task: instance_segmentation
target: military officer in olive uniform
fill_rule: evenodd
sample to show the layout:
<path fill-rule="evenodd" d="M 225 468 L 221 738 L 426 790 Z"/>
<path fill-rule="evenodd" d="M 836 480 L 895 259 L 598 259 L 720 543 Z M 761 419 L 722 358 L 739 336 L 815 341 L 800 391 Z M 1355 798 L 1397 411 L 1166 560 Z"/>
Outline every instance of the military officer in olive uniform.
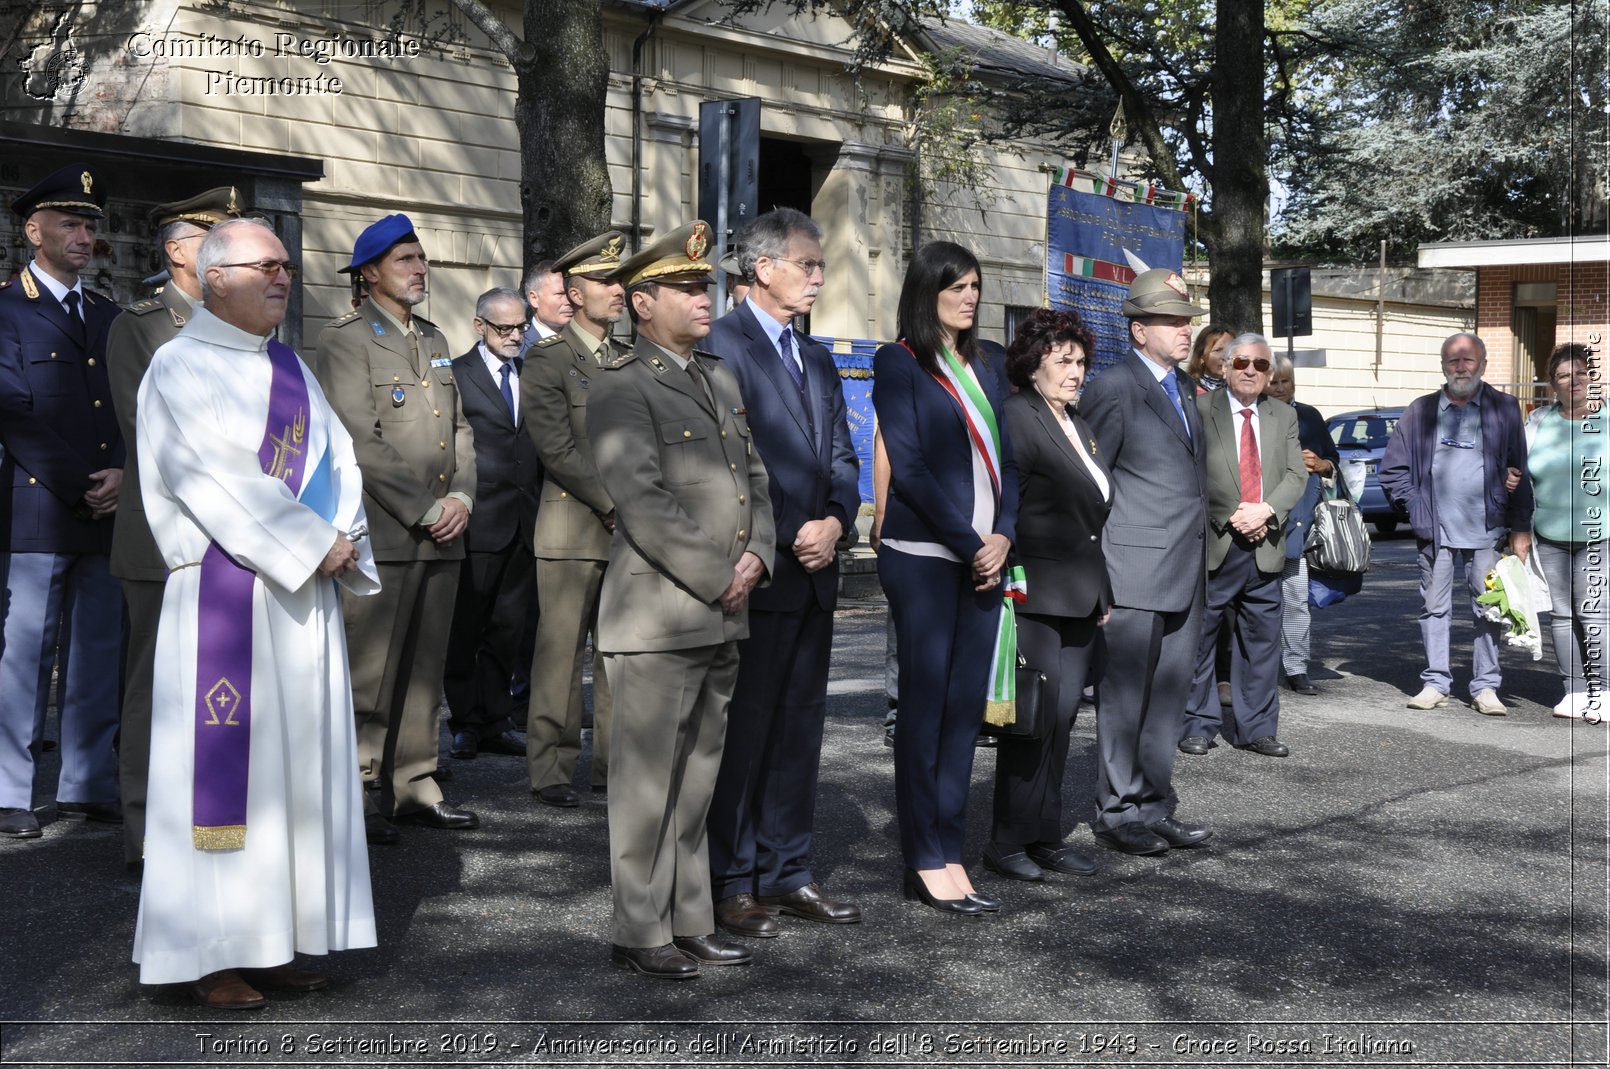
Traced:
<path fill-rule="evenodd" d="M 108 568 L 113 522 L 119 499 L 125 450 L 113 411 L 105 361 L 106 333 L 119 310 L 111 300 L 84 287 L 79 276 L 92 262 L 99 220 L 104 218 L 105 193 L 93 170 L 77 163 L 51 174 L 12 203 L 34 256 L 15 281 L 0 288 L 0 566 L 5 592 L 0 611 L 0 835 L 25 840 L 42 836 L 32 805 L 35 742 L 42 737 L 51 669 L 57 667 L 61 768 L 55 793 L 59 818 L 119 822 L 117 764 L 113 744 L 118 722 L 117 663 L 122 636 L 123 597 Z"/>
<path fill-rule="evenodd" d="M 527 348 L 520 397 L 546 473 L 535 533 L 539 617 L 531 675 L 532 698 L 526 727 L 531 790 L 542 803 L 564 807 L 580 804 L 572 783 L 579 755 L 583 708 L 581 677 L 587 636 L 594 636 L 592 763 L 590 777 L 594 792 L 606 788 L 611 698 L 602 656 L 597 647 L 599 598 L 616 518 L 614 503 L 600 481 L 586 427 L 587 405 L 597 376 L 621 354 L 610 338 L 611 327 L 625 312 L 624 288 L 618 276 L 624 235 L 612 230 L 574 248 L 556 260 L 555 270 L 563 274 L 575 315 L 558 333 Z"/>
<path fill-rule="evenodd" d="M 718 360 L 693 348 L 710 330 L 709 227 L 700 220 L 668 234 L 630 259 L 621 270 L 639 337 L 634 354 L 601 371 L 587 417 L 600 479 L 616 508 L 617 520 L 601 594 L 599 636 L 614 701 L 610 754 L 609 820 L 614 908 L 612 959 L 618 966 L 663 979 L 692 979 L 704 965 L 741 965 L 753 960 L 750 949 L 715 934 L 705 823 L 722 755 L 726 718 L 737 672 L 737 641 L 747 635 L 747 597 L 773 565 L 774 537 L 766 471 L 753 445 L 737 380 Z"/>
<path fill-rule="evenodd" d="M 126 447 L 125 477 L 112 539 L 110 573 L 120 580 L 129 616 L 119 743 L 119 779 L 124 815 L 125 862 L 135 868 L 142 862 L 149 745 L 153 661 L 167 569 L 145 519 L 137 462 L 135 430 L 137 390 L 157 348 L 176 336 L 202 298 L 194 261 L 201 241 L 215 224 L 241 214 L 240 197 L 235 187 L 214 188 L 189 199 L 156 207 L 148 215 L 167 265 L 169 281 L 155 297 L 134 304 L 113 322 L 107 341 L 107 364 L 113 403 Z"/>
<path fill-rule="evenodd" d="M 366 784 L 378 780 L 379 808 L 365 817 L 371 843 L 397 842 L 398 831 L 386 818 L 447 830 L 478 827 L 476 814 L 447 804 L 435 779 L 439 749 L 438 713 L 452 616 L 476 478 L 473 437 L 456 389 L 447 342 L 434 325 L 410 313 L 425 298 L 426 256 L 407 216 L 395 213 L 370 226 L 358 237 L 350 265 L 343 269 L 367 295 L 356 310 L 326 326 L 319 335 L 316 371 L 322 387 L 351 434 L 363 481 L 369 532 L 383 590 L 375 597 L 347 599 L 345 609 L 361 771 Z"/>

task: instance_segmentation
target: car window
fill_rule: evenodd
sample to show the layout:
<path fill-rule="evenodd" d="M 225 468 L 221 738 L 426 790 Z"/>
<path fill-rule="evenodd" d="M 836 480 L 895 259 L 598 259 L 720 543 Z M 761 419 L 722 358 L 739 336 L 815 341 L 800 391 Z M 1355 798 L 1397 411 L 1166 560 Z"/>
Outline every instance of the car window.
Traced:
<path fill-rule="evenodd" d="M 1397 423 L 1398 416 L 1366 415 L 1340 418 L 1331 421 L 1329 425 L 1330 434 L 1338 448 L 1380 450 L 1385 448 Z"/>

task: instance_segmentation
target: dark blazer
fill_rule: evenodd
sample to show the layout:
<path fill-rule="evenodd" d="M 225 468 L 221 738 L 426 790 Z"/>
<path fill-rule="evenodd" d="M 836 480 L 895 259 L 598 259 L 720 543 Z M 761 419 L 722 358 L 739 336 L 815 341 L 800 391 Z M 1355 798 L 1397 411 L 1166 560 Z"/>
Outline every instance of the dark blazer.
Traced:
<path fill-rule="evenodd" d="M 526 431 L 523 407 L 519 424 L 515 424 L 495 379 L 486 367 L 477 346 L 452 361 L 465 417 L 473 430 L 476 475 L 475 506 L 466 533 L 466 549 L 476 552 L 498 552 L 514 542 L 531 547 L 542 473 L 534 441 Z M 518 379 L 510 385 L 518 396 Z"/>
<path fill-rule="evenodd" d="M 1285 543 L 1279 535 L 1288 513 L 1301 497 L 1308 481 L 1298 445 L 1296 412 L 1289 405 L 1265 396 L 1256 402 L 1263 501 L 1274 510 L 1265 538 L 1253 549 L 1258 571 L 1278 574 L 1284 567 Z M 1231 410 L 1229 387 L 1199 396 L 1195 402 L 1203 421 L 1208 455 L 1209 529 L 1208 566 L 1216 571 L 1224 562 L 1232 542 L 1247 547 L 1248 543 L 1229 527 L 1228 520 L 1242 502 L 1238 444 L 1241 427 Z"/>
<path fill-rule="evenodd" d="M 84 323 L 76 326 L 30 266 L 23 269 L 31 276 L 0 285 L 0 443 L 5 449 L 0 464 L 0 548 L 18 552 L 73 553 L 109 553 L 114 527 L 113 519 L 91 520 L 83 500 L 93 472 L 123 466 L 125 449 L 115 416 L 105 357 L 106 333 L 121 310 L 108 298 L 83 289 Z"/>
<path fill-rule="evenodd" d="M 892 475 L 881 538 L 934 542 L 944 546 L 969 565 L 984 543 L 972 526 L 972 445 L 962 413 L 948 391 L 923 369 L 906 347 L 898 343 L 881 346 L 874 355 L 874 406 L 891 465 Z M 1002 490 L 992 530 L 1015 542 L 1019 487 L 1010 438 L 1003 425 L 1001 446 Z M 975 372 L 1000 424 L 1002 420 L 1002 406 L 1010 391 L 1004 370 L 1005 360 L 998 350 L 981 353 Z"/>
<path fill-rule="evenodd" d="M 1085 390 L 1079 409 L 1098 442 L 1097 456 L 1113 474 L 1113 500 L 1103 544 L 1116 603 L 1122 607 L 1162 612 L 1186 612 L 1205 585 L 1207 499 L 1204 431 L 1194 403 L 1195 387 L 1189 376 L 1177 369 L 1173 372 L 1190 426 L 1190 434 L 1166 393 L 1141 356 L 1132 351 L 1126 358 L 1102 371 Z"/>
<path fill-rule="evenodd" d="M 1020 490 L 1016 548 L 1017 559 L 1026 572 L 1027 596 L 1021 611 L 1038 615 L 1080 618 L 1104 612 L 1113 602 L 1100 536 L 1111 506 L 1063 431 L 1047 401 L 1032 388 L 1010 396 L 1004 403 L 1005 419 L 1017 467 Z M 1071 416 L 1076 433 L 1093 448 L 1094 437 L 1079 415 Z"/>
<path fill-rule="evenodd" d="M 831 611 L 837 602 L 838 560 L 813 574 L 805 571 L 790 548 L 804 523 L 833 515 L 848 532 L 859 510 L 858 461 L 849 433 L 844 396 L 832 358 L 823 345 L 796 331 L 794 336 L 803 367 L 803 397 L 747 301 L 715 322 L 701 348 L 719 357 L 738 380 L 754 441 L 766 468 L 778 550 L 769 586 L 755 590 L 749 602 L 757 611 L 788 611 L 801 608 L 813 593 L 820 606 Z"/>

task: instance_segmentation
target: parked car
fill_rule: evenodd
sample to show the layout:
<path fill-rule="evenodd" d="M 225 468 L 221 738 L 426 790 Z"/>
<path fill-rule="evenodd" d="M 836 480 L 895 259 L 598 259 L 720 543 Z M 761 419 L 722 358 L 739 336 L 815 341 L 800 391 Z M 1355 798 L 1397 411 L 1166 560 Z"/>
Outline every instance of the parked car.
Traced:
<path fill-rule="evenodd" d="M 1342 474 L 1366 522 L 1370 522 L 1381 535 L 1390 535 L 1406 518 L 1387 498 L 1378 481 L 1378 470 L 1388 442 L 1404 410 L 1400 408 L 1360 410 L 1330 417 L 1326 423 L 1342 461 Z"/>

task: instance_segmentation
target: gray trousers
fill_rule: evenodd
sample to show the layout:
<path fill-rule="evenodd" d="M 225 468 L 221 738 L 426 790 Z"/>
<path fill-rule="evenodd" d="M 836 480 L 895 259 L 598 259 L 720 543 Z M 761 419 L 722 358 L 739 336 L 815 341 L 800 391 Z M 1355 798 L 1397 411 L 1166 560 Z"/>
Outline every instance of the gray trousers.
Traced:
<path fill-rule="evenodd" d="M 1556 543 L 1534 538 L 1534 549 L 1549 587 L 1552 643 L 1567 695 L 1602 695 L 1610 674 L 1610 605 L 1607 601 L 1607 571 L 1610 567 L 1610 542 L 1578 543 Z M 1592 664 L 1592 686 L 1585 666 Z"/>
<path fill-rule="evenodd" d="M 1148 825 L 1173 815 L 1178 802 L 1171 784 L 1175 754 L 1202 632 L 1204 591 L 1199 588 L 1188 610 L 1168 613 L 1114 606 L 1104 633 L 1109 661 L 1100 686 L 1097 725 L 1099 759 L 1094 830 L 1101 832 L 1132 821 Z"/>
<path fill-rule="evenodd" d="M 1468 549 L 1443 546 L 1434 554 L 1430 541 L 1420 541 L 1418 557 L 1423 608 L 1419 619 L 1427 665 L 1421 676 L 1423 684 L 1445 694 L 1451 693 L 1450 636 L 1455 582 L 1457 576 L 1468 594 L 1475 627 L 1472 679 L 1469 690 L 1472 697 L 1484 689 L 1498 690 L 1502 680 L 1498 657 L 1499 625 L 1484 618 L 1474 599 L 1484 592 L 1485 575 L 1496 565 L 1500 555 L 1496 547 Z"/>
<path fill-rule="evenodd" d="M 165 587 L 165 581 L 122 580 L 122 587 L 128 611 L 128 635 L 118 748 L 120 789 L 124 816 L 125 862 L 132 863 L 143 859 L 145 816 L 149 763 L 155 647 Z"/>
<path fill-rule="evenodd" d="M 1311 611 L 1308 588 L 1309 580 L 1306 558 L 1300 555 L 1294 559 L 1287 558 L 1281 577 L 1281 659 L 1282 669 L 1287 677 L 1307 674 L 1311 648 Z"/>

